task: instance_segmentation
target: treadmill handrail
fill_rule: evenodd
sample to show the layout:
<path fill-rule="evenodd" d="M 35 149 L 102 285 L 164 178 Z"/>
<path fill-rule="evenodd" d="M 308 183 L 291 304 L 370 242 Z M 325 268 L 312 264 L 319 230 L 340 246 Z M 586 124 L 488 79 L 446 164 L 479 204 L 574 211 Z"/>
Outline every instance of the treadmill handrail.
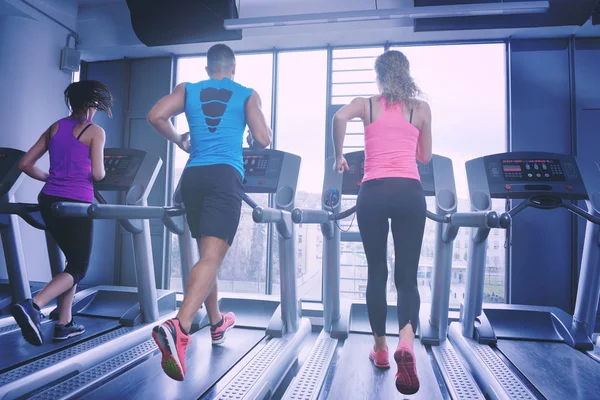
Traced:
<path fill-rule="evenodd" d="M 102 207 L 108 207 L 113 206 L 104 204 L 94 205 L 87 203 L 57 202 L 52 205 L 52 211 L 55 216 L 60 217 L 84 218 L 85 217 L 93 219 L 103 219 L 105 218 L 92 217 L 90 214 L 90 210 L 93 206 Z M 138 234 L 142 232 L 142 227 L 133 223 L 129 219 L 114 218 L 128 231 L 134 234 Z M 122 206 L 125 207 L 134 207 L 132 206 Z"/>
<path fill-rule="evenodd" d="M 244 193 L 242 197 L 243 201 L 247 203 L 252 209 L 257 209 L 255 208 L 259 207 L 257 203 L 245 193 Z"/>
<path fill-rule="evenodd" d="M 434 221 L 447 224 L 457 227 L 470 227 L 495 228 L 499 226 L 500 222 L 500 218 L 495 211 L 474 212 L 458 213 L 458 212 L 441 215 L 426 210 L 426 217 Z M 325 224 L 329 222 L 344 219 L 356 212 L 356 204 L 354 206 L 344 211 L 334 214 L 329 211 L 323 210 L 316 210 L 296 208 L 292 211 L 292 219 L 294 223 L 314 223 Z"/>
<path fill-rule="evenodd" d="M 178 224 L 173 218 L 184 215 L 186 211 L 183 207 L 153 206 L 135 206 L 104 204 L 93 204 L 88 211 L 88 215 L 94 219 L 116 219 L 126 221 L 130 220 L 149 219 L 160 219 L 170 232 L 180 235 L 184 233 L 183 224 Z M 136 234 L 138 229 L 134 224 L 130 226 L 123 226 L 128 230 L 134 229 Z"/>
<path fill-rule="evenodd" d="M 324 210 L 317 210 L 296 208 L 292 212 L 292 221 L 298 224 L 302 223 L 317 224 L 325 224 L 329 222 L 330 218 L 331 212 Z"/>
<path fill-rule="evenodd" d="M 433 221 L 443 223 L 447 223 L 449 222 L 449 218 L 447 214 L 441 215 L 434 213 L 429 210 L 426 210 L 426 217 Z"/>
<path fill-rule="evenodd" d="M 484 211 L 482 212 L 457 212 L 449 215 L 449 221 L 450 225 L 458 227 L 489 228 L 495 228 L 499 227 L 500 219 L 496 211 Z"/>
<path fill-rule="evenodd" d="M 31 214 L 42 211 L 40 205 L 35 203 L 5 203 L 0 206 L 0 214 L 6 214 L 17 215 L 27 222 L 30 225 L 37 229 L 46 230 L 46 226 L 43 220 L 38 220 Z"/>
<path fill-rule="evenodd" d="M 252 214 L 254 222 L 259 223 L 278 223 L 283 220 L 283 211 L 279 209 L 271 208 L 270 207 L 264 208 L 260 206 L 256 206 L 254 209 Z"/>
<path fill-rule="evenodd" d="M 295 208 L 292 212 L 292 219 L 294 223 L 314 223 L 325 224 L 331 221 L 335 221 L 340 220 L 346 218 L 356 212 L 356 206 L 355 206 L 335 214 L 330 211 L 324 210 L 303 209 L 299 208 Z"/>
<path fill-rule="evenodd" d="M 61 202 L 57 202 L 52 205 L 51 210 L 53 214 L 57 217 L 61 217 L 65 218 L 72 217 L 88 217 L 88 210 L 91 204 L 87 203 Z"/>
<path fill-rule="evenodd" d="M 116 205 L 110 204 L 95 204 L 90 206 L 88 213 L 89 216 L 94 219 L 116 219 L 120 218 L 131 219 L 162 219 L 168 216 L 169 217 L 181 216 L 185 213 L 185 209 L 177 207 L 143 206 Z"/>
<path fill-rule="evenodd" d="M 565 208 L 577 215 L 595 224 L 600 225 L 600 217 L 593 215 L 581 208 L 570 203 L 563 202 L 562 199 L 548 198 L 554 201 L 549 203 L 535 202 L 534 199 L 544 199 L 544 196 L 533 196 L 523 201 L 508 212 L 511 218 L 518 214 L 525 209 L 529 207 L 548 210 L 548 209 Z"/>

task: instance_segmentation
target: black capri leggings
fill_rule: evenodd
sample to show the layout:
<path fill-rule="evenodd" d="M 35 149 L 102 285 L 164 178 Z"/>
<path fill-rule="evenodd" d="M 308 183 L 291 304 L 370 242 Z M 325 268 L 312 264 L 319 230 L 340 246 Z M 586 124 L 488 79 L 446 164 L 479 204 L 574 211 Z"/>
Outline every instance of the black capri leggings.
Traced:
<path fill-rule="evenodd" d="M 418 325 L 420 299 L 417 283 L 417 273 L 424 231 L 426 215 L 426 204 L 423 190 L 420 181 L 407 178 L 383 178 L 362 182 L 357 201 L 357 220 L 368 264 L 368 279 L 366 297 L 370 323 L 373 331 L 377 336 L 384 336 L 386 332 L 386 317 L 387 311 L 386 284 L 388 275 L 387 262 L 387 242 L 390 218 L 395 252 L 395 284 L 397 292 L 397 310 L 400 329 L 410 322 L 415 333 Z"/>
<path fill-rule="evenodd" d="M 54 203 L 61 201 L 67 202 L 86 203 L 86 202 L 66 198 L 51 196 L 40 193 L 38 199 L 40 205 L 42 217 L 46 225 L 48 230 L 64 254 L 66 259 L 66 266 L 64 272 L 70 274 L 74 280 L 74 284 L 78 284 L 85 276 L 89 265 L 92 243 L 93 221 L 88 218 L 58 218 L 52 215 L 51 208 Z"/>

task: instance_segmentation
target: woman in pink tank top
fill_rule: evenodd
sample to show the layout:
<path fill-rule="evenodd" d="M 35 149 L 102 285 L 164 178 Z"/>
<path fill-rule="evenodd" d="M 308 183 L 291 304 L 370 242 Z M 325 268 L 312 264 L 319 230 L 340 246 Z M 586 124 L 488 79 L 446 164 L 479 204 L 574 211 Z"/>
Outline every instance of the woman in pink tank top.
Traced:
<path fill-rule="evenodd" d="M 73 298 L 77 285 L 86 274 L 91 253 L 93 225 L 89 218 L 56 218 L 51 211 L 53 204 L 60 201 L 90 203 L 94 200 L 93 180 L 103 180 L 105 172 L 103 160 L 104 156 L 105 133 L 103 129 L 91 122 L 97 110 L 105 111 L 110 117 L 112 95 L 106 86 L 98 81 L 86 80 L 69 85 L 64 93 L 65 101 L 71 112 L 70 116 L 53 123 L 39 138 L 30 150 L 24 155 L 19 164 L 20 169 L 32 178 L 46 183 L 38 196 L 41 214 L 48 230 L 66 257 L 66 266 L 63 272 L 54 277 L 50 283 L 33 298 L 14 304 L 11 311 L 26 340 L 33 345 L 41 346 L 44 341 L 40 325 L 41 311 L 51 300 L 57 298 L 59 310 L 59 319 L 54 328 L 53 340 L 63 340 L 85 333 L 85 327 L 74 322 L 71 313 Z M 50 162 L 49 172 L 45 172 L 35 164 L 48 151 Z"/>
<path fill-rule="evenodd" d="M 416 100 L 420 93 L 411 76 L 408 59 L 400 51 L 387 51 L 377 58 L 375 68 L 380 95 L 370 98 L 357 98 L 337 112 L 334 118 L 333 137 L 336 157 L 335 168 L 339 174 L 349 169 L 342 152 L 347 123 L 353 119 L 360 118 L 364 124 L 365 156 L 364 175 L 357 200 L 357 220 L 368 265 L 368 279 L 366 295 L 368 313 L 375 343 L 368 356 L 377 368 L 390 368 L 385 326 L 387 309 L 386 284 L 388 276 L 387 255 L 387 240 L 391 222 L 395 253 L 394 281 L 397 292 L 397 308 L 400 338 L 394 357 L 397 364 L 396 389 L 406 395 L 417 393 L 419 386 L 413 343 L 418 323 L 420 300 L 417 283 L 417 274 L 426 216 L 426 203 L 418 171 L 417 160 L 427 164 L 432 157 L 431 112 L 427 102 Z"/>

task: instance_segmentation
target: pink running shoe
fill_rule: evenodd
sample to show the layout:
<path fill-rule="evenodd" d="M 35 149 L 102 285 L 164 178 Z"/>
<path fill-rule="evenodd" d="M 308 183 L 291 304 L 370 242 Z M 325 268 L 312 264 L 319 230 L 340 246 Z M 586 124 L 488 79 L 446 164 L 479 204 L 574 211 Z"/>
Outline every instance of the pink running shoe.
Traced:
<path fill-rule="evenodd" d="M 384 350 L 377 351 L 375 346 L 375 344 L 369 354 L 369 358 L 374 364 L 378 368 L 386 369 L 390 368 L 389 359 L 389 354 L 387 346 Z"/>
<path fill-rule="evenodd" d="M 225 340 L 225 335 L 229 330 L 235 326 L 235 316 L 233 312 L 227 312 L 229 313 L 222 314 L 222 318 L 220 322 L 214 325 L 211 325 L 210 331 L 213 345 L 217 345 L 222 344 Z"/>
<path fill-rule="evenodd" d="M 396 374 L 396 387 L 399 392 L 405 395 L 411 395 L 416 393 L 419 389 L 420 385 L 417 373 L 416 362 L 412 342 L 405 340 L 400 340 L 397 349 L 394 354 L 394 358 L 397 364 L 398 370 Z"/>
<path fill-rule="evenodd" d="M 184 332 L 178 319 L 174 318 L 166 321 L 162 324 L 153 328 L 152 336 L 161 351 L 162 355 L 161 365 L 165 373 L 171 378 L 178 381 L 183 381 L 186 373 L 185 360 L 186 347 L 191 343 L 191 337 Z"/>

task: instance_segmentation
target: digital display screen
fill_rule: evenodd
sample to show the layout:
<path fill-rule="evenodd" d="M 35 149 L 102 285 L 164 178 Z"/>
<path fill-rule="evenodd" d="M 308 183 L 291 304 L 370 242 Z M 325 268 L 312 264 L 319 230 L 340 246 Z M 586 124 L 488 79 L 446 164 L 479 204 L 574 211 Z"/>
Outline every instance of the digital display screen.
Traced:
<path fill-rule="evenodd" d="M 244 171 L 246 176 L 265 176 L 268 164 L 268 155 L 252 155 L 250 156 L 245 156 L 243 161 L 244 165 Z"/>
<path fill-rule="evenodd" d="M 506 181 L 565 181 L 565 177 L 560 160 L 502 160 L 502 170 L 503 176 Z"/>

